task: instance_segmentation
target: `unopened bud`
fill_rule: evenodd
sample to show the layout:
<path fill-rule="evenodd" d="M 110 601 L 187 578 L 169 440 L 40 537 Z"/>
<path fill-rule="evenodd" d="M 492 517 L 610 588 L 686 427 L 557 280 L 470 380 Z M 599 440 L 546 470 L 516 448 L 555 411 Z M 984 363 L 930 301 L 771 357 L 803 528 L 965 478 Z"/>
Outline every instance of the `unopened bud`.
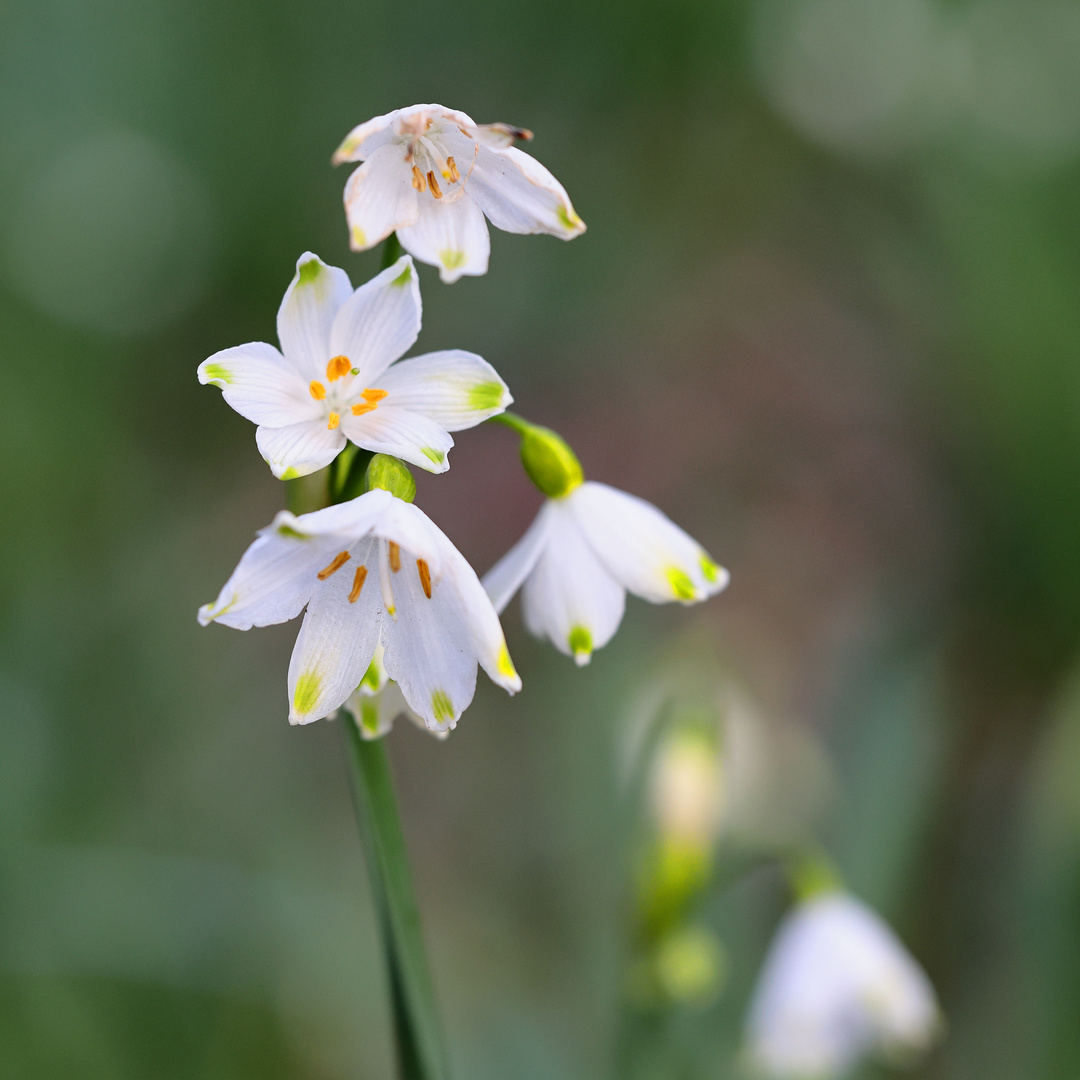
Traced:
<path fill-rule="evenodd" d="M 386 490 L 401 500 L 411 503 L 415 499 L 416 487 L 415 481 L 407 466 L 398 458 L 383 454 L 375 454 L 368 464 L 365 477 L 365 490 L 369 491 L 378 488 Z"/>
<path fill-rule="evenodd" d="M 540 491 L 552 498 L 561 498 L 581 484 L 584 478 L 580 462 L 568 445 L 557 433 L 547 428 L 531 425 L 523 433 L 520 451 L 523 467 L 530 478 Z"/>

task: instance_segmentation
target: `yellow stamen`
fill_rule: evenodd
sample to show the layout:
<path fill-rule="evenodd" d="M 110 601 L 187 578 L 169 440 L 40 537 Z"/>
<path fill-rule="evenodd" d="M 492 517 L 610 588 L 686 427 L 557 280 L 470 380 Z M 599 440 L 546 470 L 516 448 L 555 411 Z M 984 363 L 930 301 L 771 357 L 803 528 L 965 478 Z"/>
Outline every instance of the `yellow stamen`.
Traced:
<path fill-rule="evenodd" d="M 349 373 L 352 366 L 348 358 L 342 355 L 334 356 L 329 362 L 326 371 L 328 380 L 332 382 Z"/>
<path fill-rule="evenodd" d="M 340 421 L 340 417 L 339 413 L 331 411 L 329 414 L 327 427 L 329 431 L 338 428 Z"/>
<path fill-rule="evenodd" d="M 388 392 L 384 390 L 376 388 L 365 388 L 361 393 L 361 397 L 366 401 L 370 403 L 376 403 L 382 400 L 388 396 Z"/>
<path fill-rule="evenodd" d="M 358 404 L 360 403 L 351 406 L 351 412 L 357 416 L 365 414 L 376 409 L 378 405 L 371 403 Z"/>
<path fill-rule="evenodd" d="M 427 184 L 424 175 L 418 167 L 414 164 L 412 167 L 412 185 L 418 192 L 422 193 L 426 190 Z"/>
<path fill-rule="evenodd" d="M 435 176 L 434 171 L 429 171 L 427 174 L 427 180 L 433 196 L 437 199 L 442 199 L 442 193 Z"/>
<path fill-rule="evenodd" d="M 426 597 L 430 599 L 432 594 L 431 587 L 430 571 L 427 562 L 422 559 L 417 559 L 417 565 L 421 584 Z"/>
<path fill-rule="evenodd" d="M 336 555 L 331 563 L 317 574 L 319 580 L 324 581 L 339 569 L 350 559 L 350 555 L 348 551 L 341 551 Z"/>
<path fill-rule="evenodd" d="M 455 162 L 454 158 L 451 156 L 447 158 L 447 164 L 449 172 L 449 178 L 452 184 L 460 181 L 460 175 Z"/>
<path fill-rule="evenodd" d="M 321 382 L 313 380 L 309 385 L 309 390 L 312 397 L 317 400 L 321 400 L 325 399 L 327 391 Z"/>
<path fill-rule="evenodd" d="M 401 566 L 400 549 L 397 543 L 390 541 L 388 545 L 389 564 L 392 571 L 396 573 L 400 571 Z"/>
<path fill-rule="evenodd" d="M 356 570 L 352 589 L 348 596 L 348 601 L 353 604 L 359 597 L 367 575 L 367 566 L 361 565 Z"/>

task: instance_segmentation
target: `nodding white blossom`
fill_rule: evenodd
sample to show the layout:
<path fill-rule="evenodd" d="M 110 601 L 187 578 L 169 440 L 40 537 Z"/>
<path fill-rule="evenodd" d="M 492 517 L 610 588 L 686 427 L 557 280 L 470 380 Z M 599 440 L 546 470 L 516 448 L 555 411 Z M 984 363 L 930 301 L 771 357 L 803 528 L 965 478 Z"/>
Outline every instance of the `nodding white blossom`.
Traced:
<path fill-rule="evenodd" d="M 396 231 L 402 246 L 421 261 L 438 267 L 443 282 L 454 282 L 462 275 L 481 275 L 487 272 L 490 244 L 485 215 L 497 228 L 514 233 L 545 233 L 569 240 L 586 230 L 562 186 L 544 166 L 512 144 L 532 138 L 532 132 L 505 124 L 477 125 L 467 114 L 429 103 L 397 110 L 362 123 L 351 131 L 333 156 L 333 163 L 362 162 L 348 180 L 343 196 L 353 250 L 366 250 Z"/>
<path fill-rule="evenodd" d="M 484 577 L 484 586 L 499 613 L 522 587 L 525 624 L 534 635 L 547 638 L 562 652 L 573 657 L 579 666 L 589 663 L 593 650 L 604 646 L 616 632 L 624 612 L 626 590 L 653 603 L 676 601 L 689 605 L 721 591 L 728 584 L 729 573 L 717 564 L 700 545 L 650 503 L 599 482 L 578 482 L 560 497 L 548 499 L 523 537 Z"/>
<path fill-rule="evenodd" d="M 304 724 L 330 715 L 361 685 L 381 644 L 386 675 L 395 681 L 409 706 L 432 731 L 451 729 L 474 696 L 477 662 L 493 681 L 513 694 L 522 686 L 508 652 L 499 620 L 473 569 L 439 528 L 418 508 L 379 488 L 351 501 L 299 516 L 283 511 L 258 535 L 215 600 L 198 611 L 201 624 L 217 621 L 241 630 L 288 621 L 308 607 L 290 661 L 288 684 L 291 723 Z"/>
<path fill-rule="evenodd" d="M 282 351 L 261 341 L 219 351 L 198 366 L 199 381 L 219 386 L 227 403 L 257 426 L 257 446 L 277 478 L 291 479 L 326 467 L 350 441 L 368 450 L 394 455 L 433 473 L 448 469 L 447 453 L 455 442 L 449 432 L 469 428 L 503 411 L 513 398 L 493 367 L 476 354 L 460 350 L 438 351 L 395 363 L 416 341 L 421 325 L 421 302 L 418 279 L 411 257 L 406 256 L 354 291 L 346 273 L 309 252 L 302 255 L 278 312 L 277 327 Z"/>
<path fill-rule="evenodd" d="M 785 918 L 769 951 L 749 1012 L 747 1031 L 749 1053 L 758 1070 L 769 1077 L 814 1080 L 842 1076 L 867 1054 L 878 1052 L 897 1057 L 927 1048 L 940 1025 L 936 997 L 927 977 L 886 923 L 864 904 L 842 891 L 830 890 L 801 901 Z"/>
<path fill-rule="evenodd" d="M 423 718 L 410 708 L 399 686 L 387 676 L 384 661 L 384 648 L 378 645 L 368 670 L 357 688 L 344 703 L 344 709 L 351 714 L 363 739 L 367 741 L 373 741 L 389 733 L 397 717 L 403 715 L 438 739 L 443 740 L 449 735 L 449 729 L 430 729 Z"/>

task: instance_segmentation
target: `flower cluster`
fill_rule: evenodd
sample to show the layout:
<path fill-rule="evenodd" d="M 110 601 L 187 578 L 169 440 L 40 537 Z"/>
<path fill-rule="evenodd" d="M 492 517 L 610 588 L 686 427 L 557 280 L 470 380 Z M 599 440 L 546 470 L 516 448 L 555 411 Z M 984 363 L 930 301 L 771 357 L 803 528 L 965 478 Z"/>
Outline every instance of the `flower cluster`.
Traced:
<path fill-rule="evenodd" d="M 421 332 L 422 305 L 415 259 L 437 266 L 444 283 L 488 271 L 489 242 L 486 220 L 511 233 L 544 233 L 571 240 L 586 230 L 562 186 L 546 168 L 514 144 L 533 138 L 527 130 L 505 124 L 477 125 L 467 114 L 435 105 L 418 105 L 374 118 L 352 129 L 332 159 L 360 163 L 347 182 L 344 199 L 351 247 L 360 252 L 384 240 L 407 251 L 356 290 L 346 273 L 307 251 L 299 260 L 276 317 L 279 347 L 258 341 L 221 350 L 198 366 L 199 380 L 219 387 L 230 406 L 256 425 L 256 445 L 275 476 L 286 481 L 327 470 L 326 507 L 301 515 L 283 511 L 259 533 L 214 602 L 201 608 L 198 619 L 244 629 L 292 620 L 306 609 L 289 667 L 289 722 L 306 723 L 348 709 L 366 738 L 380 737 L 403 712 L 441 736 L 454 726 L 474 695 L 477 664 L 510 694 L 521 688 L 498 618 L 513 594 L 523 586 L 526 626 L 581 664 L 612 637 L 622 617 L 626 590 L 654 602 L 696 603 L 726 586 L 727 574 L 696 542 L 648 503 L 602 484 L 586 482 L 576 456 L 556 434 L 505 413 L 512 395 L 492 365 L 474 353 L 454 348 L 403 359 Z M 453 434 L 497 417 L 519 431 L 524 470 L 548 498 L 535 523 L 482 582 L 454 545 L 412 501 L 416 489 L 405 463 L 436 473 L 447 471 Z M 357 476 L 367 460 L 362 492 L 340 478 Z"/>

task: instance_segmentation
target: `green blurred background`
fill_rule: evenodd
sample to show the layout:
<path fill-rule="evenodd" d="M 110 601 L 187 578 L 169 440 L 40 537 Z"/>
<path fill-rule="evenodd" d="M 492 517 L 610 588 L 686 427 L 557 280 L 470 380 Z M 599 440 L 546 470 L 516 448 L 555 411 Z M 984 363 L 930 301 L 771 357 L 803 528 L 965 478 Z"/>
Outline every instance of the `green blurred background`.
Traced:
<path fill-rule="evenodd" d="M 584 670 L 525 636 L 515 602 L 503 620 L 527 690 L 512 701 L 481 679 L 475 703 L 445 745 L 400 726 L 391 746 L 456 1077 L 466 1080 L 572 1080 L 606 1075 L 617 1019 L 634 813 L 618 783 L 619 751 L 648 682 L 687 657 L 718 683 L 732 677 L 771 724 L 799 732 L 795 772 L 815 774 L 814 825 L 854 890 L 889 917 L 936 982 L 949 1022 L 947 1039 L 913 1074 L 931 1078 L 1075 1078 L 1080 1059 L 1080 5 L 1062 0 L 618 0 L 381 4 L 328 0 L 6 0 L 0 11 L 0 1074 L 16 1078 L 388 1078 L 393 1070 L 383 976 L 336 723 L 289 729 L 284 684 L 295 625 L 242 634 L 194 620 L 284 495 L 255 450 L 252 427 L 194 378 L 197 363 L 223 346 L 274 338 L 274 314 L 300 252 L 311 249 L 361 282 L 376 271 L 377 253 L 349 254 L 333 148 L 354 123 L 424 100 L 536 130 L 532 151 L 563 181 L 590 230 L 573 244 L 493 233 L 490 275 L 446 287 L 425 267 L 423 349 L 476 349 L 506 376 L 523 414 L 564 431 L 591 475 L 657 502 L 733 570 L 728 593 L 688 612 L 631 601 L 621 634 Z M 708 1003 L 675 1011 L 669 1058 L 650 1077 L 733 1076 L 746 994 L 786 898 L 782 878 L 767 866 L 710 895 L 703 914 L 726 944 L 725 983 Z M 420 479 L 418 500 L 482 572 L 522 533 L 540 501 L 520 473 L 509 431 L 462 432 L 448 476 Z"/>

